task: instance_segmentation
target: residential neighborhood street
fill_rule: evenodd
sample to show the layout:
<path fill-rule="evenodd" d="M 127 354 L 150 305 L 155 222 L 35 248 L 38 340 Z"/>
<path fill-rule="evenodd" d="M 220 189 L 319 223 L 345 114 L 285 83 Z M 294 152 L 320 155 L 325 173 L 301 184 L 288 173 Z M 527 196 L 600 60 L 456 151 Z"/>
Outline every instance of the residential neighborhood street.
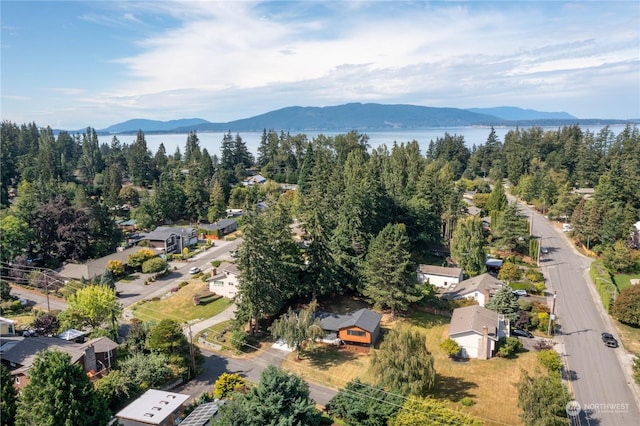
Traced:
<path fill-rule="evenodd" d="M 559 343 L 556 347 L 564 359 L 566 371 L 565 378 L 575 399 L 580 405 L 580 424 L 593 424 L 626 426 L 636 424 L 640 416 L 637 388 L 630 376 L 629 356 L 622 347 L 610 348 L 603 344 L 600 336 L 602 332 L 609 332 L 617 336 L 615 328 L 603 307 L 588 274 L 591 260 L 577 252 L 565 234 L 540 214 L 534 213 L 533 234 L 541 237 L 541 245 L 550 250 L 541 260 L 542 271 L 547 281 L 548 299 L 549 306 L 553 306 L 555 293 L 555 312 L 559 326 L 559 331 L 554 340 Z M 523 207 L 524 212 L 530 216 L 533 210 Z"/>

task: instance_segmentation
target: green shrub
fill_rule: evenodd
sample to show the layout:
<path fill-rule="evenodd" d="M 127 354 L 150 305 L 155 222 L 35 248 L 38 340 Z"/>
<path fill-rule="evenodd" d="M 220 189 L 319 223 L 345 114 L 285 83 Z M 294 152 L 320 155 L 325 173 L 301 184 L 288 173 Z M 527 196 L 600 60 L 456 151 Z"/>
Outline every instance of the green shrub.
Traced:
<path fill-rule="evenodd" d="M 498 352 L 498 356 L 506 358 L 509 358 L 516 354 L 522 348 L 522 344 L 518 338 L 514 337 L 510 337 L 504 338 L 504 337 L 499 340 L 498 345 L 499 345 Z"/>
<path fill-rule="evenodd" d="M 543 274 L 539 271 L 534 269 L 527 269 L 525 273 L 525 278 L 530 281 L 534 283 L 543 282 L 544 278 Z"/>
<path fill-rule="evenodd" d="M 235 349 L 239 351 L 243 350 L 245 346 L 248 341 L 248 335 L 243 330 L 237 329 L 231 332 L 231 344 Z"/>
<path fill-rule="evenodd" d="M 538 320 L 538 322 L 537 329 L 544 332 L 548 332 L 550 315 L 546 312 L 540 312 L 537 314 Z"/>
<path fill-rule="evenodd" d="M 439 346 L 445 351 L 449 357 L 453 357 L 459 353 L 460 351 L 460 347 L 458 343 L 452 339 L 451 338 L 447 338 L 447 339 L 441 342 Z"/>
<path fill-rule="evenodd" d="M 559 354 L 555 350 L 551 349 L 545 349 L 538 352 L 537 356 L 540 363 L 550 371 L 560 371 L 563 366 L 562 360 Z"/>
<path fill-rule="evenodd" d="M 633 369 L 633 377 L 636 383 L 640 384 L 640 356 L 636 356 L 632 367 Z"/>
<path fill-rule="evenodd" d="M 190 283 L 187 281 L 182 281 L 178 286 L 178 288 L 182 288 L 188 285 Z"/>
<path fill-rule="evenodd" d="M 212 266 L 216 268 L 220 266 L 222 262 L 221 260 L 213 260 L 211 263 Z"/>
<path fill-rule="evenodd" d="M 474 403 L 472 399 L 468 397 L 465 397 L 460 400 L 460 402 L 461 404 L 467 407 L 474 405 Z"/>

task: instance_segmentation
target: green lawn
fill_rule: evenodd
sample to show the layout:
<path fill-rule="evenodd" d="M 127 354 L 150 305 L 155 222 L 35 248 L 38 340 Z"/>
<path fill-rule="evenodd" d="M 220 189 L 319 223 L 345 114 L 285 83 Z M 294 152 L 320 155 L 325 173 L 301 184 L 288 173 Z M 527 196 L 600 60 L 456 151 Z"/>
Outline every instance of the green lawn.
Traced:
<path fill-rule="evenodd" d="M 177 292 L 166 298 L 161 300 L 149 301 L 135 305 L 133 309 L 134 316 L 143 321 L 159 321 L 166 318 L 174 320 L 178 322 L 183 322 L 200 318 L 205 319 L 216 315 L 224 310 L 233 303 L 230 299 L 223 298 L 205 305 L 194 306 L 193 301 L 193 296 L 207 289 L 208 285 L 199 280 L 192 280 L 189 285 L 182 288 Z"/>
<path fill-rule="evenodd" d="M 613 280 L 618 289 L 618 291 L 621 291 L 631 286 L 631 279 L 640 279 L 640 275 L 636 274 L 616 274 L 613 278 Z"/>

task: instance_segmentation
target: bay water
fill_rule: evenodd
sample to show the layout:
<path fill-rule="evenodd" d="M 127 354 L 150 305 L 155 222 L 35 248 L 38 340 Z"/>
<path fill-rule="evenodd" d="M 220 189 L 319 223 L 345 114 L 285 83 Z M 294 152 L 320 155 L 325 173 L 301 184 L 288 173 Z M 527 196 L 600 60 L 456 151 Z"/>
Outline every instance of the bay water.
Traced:
<path fill-rule="evenodd" d="M 463 136 L 467 147 L 471 148 L 485 143 L 491 131 L 491 127 L 438 127 L 440 128 L 387 130 L 381 131 L 359 131 L 360 134 L 366 134 L 369 138 L 369 144 L 372 149 L 384 145 L 391 149 L 395 141 L 399 144 L 414 141 L 419 143 L 421 154 L 425 154 L 431 141 L 445 136 L 445 134 Z M 148 148 L 154 156 L 162 142 L 168 155 L 173 155 L 178 147 L 184 155 L 188 134 L 144 134 Z M 210 155 L 221 155 L 221 144 L 225 133 L 219 132 L 197 132 L 201 149 L 206 148 Z M 238 133 L 245 143 L 250 152 L 256 156 L 263 132 L 231 132 L 234 139 Z M 301 133 L 306 134 L 308 142 L 320 134 L 327 136 L 334 136 L 348 133 L 350 128 L 342 131 L 316 132 L 290 131 L 291 136 Z M 511 130 L 515 130 L 515 127 L 494 127 L 498 140 L 503 142 L 506 134 Z M 116 135 L 121 143 L 134 144 L 136 135 Z M 590 126 L 580 126 L 583 131 L 589 131 L 597 135 L 606 125 Z M 616 135 L 624 129 L 625 125 L 618 124 L 608 126 Z M 99 139 L 100 143 L 111 143 L 113 135 L 100 135 Z M 542 127 L 546 130 L 557 130 L 563 126 Z"/>

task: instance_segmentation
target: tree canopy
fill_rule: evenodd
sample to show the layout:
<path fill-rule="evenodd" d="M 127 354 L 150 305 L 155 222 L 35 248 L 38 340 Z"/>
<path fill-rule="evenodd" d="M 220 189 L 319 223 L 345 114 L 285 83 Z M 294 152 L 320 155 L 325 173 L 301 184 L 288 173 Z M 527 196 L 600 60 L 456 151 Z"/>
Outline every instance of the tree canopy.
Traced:
<path fill-rule="evenodd" d="M 61 352 L 48 350 L 39 354 L 35 359 L 29 373 L 29 382 L 23 390 L 18 407 L 16 423 L 19 426 L 29 426 L 35 424 L 46 426 L 83 426 L 106 425 L 111 417 L 105 403 L 96 393 L 93 386 L 83 368 L 78 364 L 71 364 L 71 356 Z"/>
<path fill-rule="evenodd" d="M 425 396 L 434 388 L 436 375 L 433 362 L 433 357 L 427 348 L 425 336 L 416 330 L 406 329 L 394 329 L 385 335 L 379 349 L 373 353 L 371 364 L 372 373 L 378 378 L 378 383 L 386 389 L 399 392 L 403 395 Z"/>

